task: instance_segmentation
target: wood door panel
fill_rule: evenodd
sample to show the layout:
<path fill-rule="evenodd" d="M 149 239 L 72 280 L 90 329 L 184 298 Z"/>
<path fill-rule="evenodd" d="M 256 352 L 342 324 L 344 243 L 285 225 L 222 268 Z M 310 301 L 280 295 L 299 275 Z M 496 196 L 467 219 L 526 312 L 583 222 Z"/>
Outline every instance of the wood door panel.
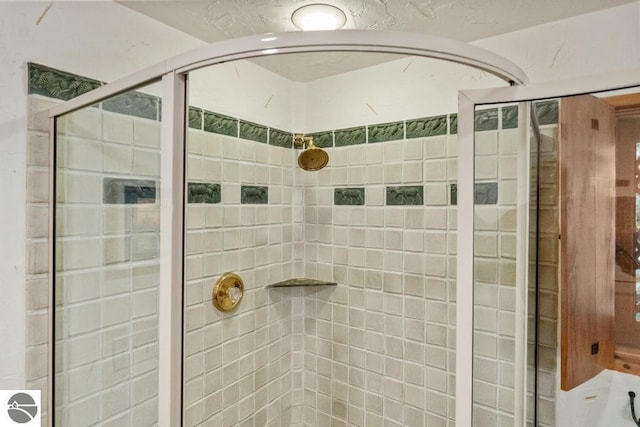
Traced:
<path fill-rule="evenodd" d="M 596 227 L 596 274 L 595 279 L 598 338 L 600 343 L 598 356 L 597 371 L 611 367 L 614 355 L 615 343 L 615 221 L 616 214 L 615 205 L 616 161 L 615 155 L 616 143 L 615 135 L 616 123 L 615 109 L 609 104 L 594 97 L 595 117 L 598 121 L 598 129 L 594 131 L 594 157 L 596 180 L 596 203 L 595 207 Z"/>
<path fill-rule="evenodd" d="M 568 390 L 591 378 L 610 364 L 613 359 L 614 266 L 615 208 L 615 112 L 606 102 L 590 96 L 563 98 L 560 104 L 560 124 L 561 140 L 560 145 L 561 225 L 561 386 L 562 390 Z M 597 344 L 599 348 L 597 354 L 592 354 L 592 345 Z"/>

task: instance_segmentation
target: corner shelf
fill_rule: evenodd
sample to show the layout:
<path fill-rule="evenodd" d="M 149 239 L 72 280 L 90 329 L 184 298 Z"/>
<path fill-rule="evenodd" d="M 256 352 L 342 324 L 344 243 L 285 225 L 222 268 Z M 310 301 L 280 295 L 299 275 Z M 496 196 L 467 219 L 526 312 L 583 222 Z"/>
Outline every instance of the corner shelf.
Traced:
<path fill-rule="evenodd" d="M 336 282 L 332 282 L 313 279 L 303 278 L 293 278 L 267 285 L 266 288 L 271 288 L 302 287 L 325 286 L 335 286 L 338 284 Z"/>

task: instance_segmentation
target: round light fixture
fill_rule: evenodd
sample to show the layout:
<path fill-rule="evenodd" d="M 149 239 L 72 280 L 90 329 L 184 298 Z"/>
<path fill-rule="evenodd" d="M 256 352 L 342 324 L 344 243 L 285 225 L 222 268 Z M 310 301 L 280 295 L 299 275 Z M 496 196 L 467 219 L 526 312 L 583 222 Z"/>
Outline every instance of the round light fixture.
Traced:
<path fill-rule="evenodd" d="M 334 6 L 326 4 L 309 4 L 296 9 L 291 16 L 292 23 L 298 28 L 304 31 L 327 30 L 335 30 L 343 27 L 346 22 L 346 16 L 344 12 L 338 8 Z"/>

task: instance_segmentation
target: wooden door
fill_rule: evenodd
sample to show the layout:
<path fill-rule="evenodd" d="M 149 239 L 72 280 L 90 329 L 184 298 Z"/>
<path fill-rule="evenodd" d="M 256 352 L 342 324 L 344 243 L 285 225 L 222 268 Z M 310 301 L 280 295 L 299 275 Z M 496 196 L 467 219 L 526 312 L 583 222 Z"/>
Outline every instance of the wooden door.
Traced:
<path fill-rule="evenodd" d="M 561 281 L 560 293 L 561 303 L 561 389 L 568 390 L 586 381 L 612 365 L 614 350 L 615 284 L 615 125 L 616 121 L 614 107 L 591 95 L 563 98 L 560 103 L 560 219 L 561 241 L 560 245 Z"/>

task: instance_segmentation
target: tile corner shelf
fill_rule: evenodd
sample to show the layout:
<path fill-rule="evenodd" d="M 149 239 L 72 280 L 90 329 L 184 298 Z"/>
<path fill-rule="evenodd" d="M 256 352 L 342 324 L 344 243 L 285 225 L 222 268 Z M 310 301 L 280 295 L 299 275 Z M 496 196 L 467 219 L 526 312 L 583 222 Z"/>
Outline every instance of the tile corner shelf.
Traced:
<path fill-rule="evenodd" d="M 301 278 L 293 278 L 267 285 L 266 288 L 287 287 L 317 286 L 336 286 L 337 284 L 336 282 L 332 282 L 313 279 Z"/>

